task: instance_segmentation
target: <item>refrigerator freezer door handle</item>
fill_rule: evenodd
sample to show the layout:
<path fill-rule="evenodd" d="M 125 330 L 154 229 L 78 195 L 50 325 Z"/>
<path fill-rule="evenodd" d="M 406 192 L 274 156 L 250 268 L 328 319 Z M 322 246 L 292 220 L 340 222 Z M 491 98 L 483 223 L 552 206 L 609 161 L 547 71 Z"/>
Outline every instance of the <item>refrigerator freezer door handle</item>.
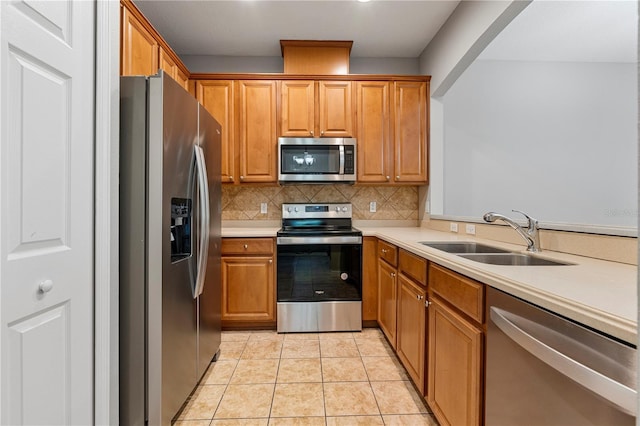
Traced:
<path fill-rule="evenodd" d="M 200 244 L 198 256 L 196 282 L 194 298 L 196 298 L 203 292 L 207 263 L 209 240 L 210 213 L 209 206 L 209 191 L 208 186 L 206 164 L 203 151 L 201 147 L 196 145 L 195 150 L 196 165 L 199 190 L 200 220 Z"/>

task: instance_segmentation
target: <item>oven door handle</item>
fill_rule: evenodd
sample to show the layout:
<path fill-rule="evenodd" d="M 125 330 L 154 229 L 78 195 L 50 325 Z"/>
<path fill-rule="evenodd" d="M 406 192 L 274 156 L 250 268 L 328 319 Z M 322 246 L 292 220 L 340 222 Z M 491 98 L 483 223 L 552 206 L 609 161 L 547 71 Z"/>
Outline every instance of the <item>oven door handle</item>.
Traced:
<path fill-rule="evenodd" d="M 277 245 L 299 245 L 322 244 L 362 244 L 362 236 L 305 236 L 303 237 L 277 237 Z"/>

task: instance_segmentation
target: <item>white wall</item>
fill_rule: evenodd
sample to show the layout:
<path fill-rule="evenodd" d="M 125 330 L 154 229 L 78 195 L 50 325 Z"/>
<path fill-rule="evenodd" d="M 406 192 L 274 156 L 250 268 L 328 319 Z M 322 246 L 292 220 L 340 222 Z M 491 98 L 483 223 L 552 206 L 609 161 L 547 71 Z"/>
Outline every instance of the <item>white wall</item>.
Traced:
<path fill-rule="evenodd" d="M 425 202 L 424 211 L 436 215 L 442 215 L 444 207 L 444 136 L 443 107 L 440 98 L 492 40 L 501 31 L 531 2 L 527 1 L 464 1 L 459 3 L 454 12 L 421 54 L 419 58 L 419 73 L 431 75 L 430 136 L 430 162 L 429 195 Z"/>
<path fill-rule="evenodd" d="M 419 73 L 431 75 L 431 89 L 433 98 L 442 96 L 455 81 L 501 30 L 531 2 L 529 1 L 462 1 L 419 57 Z"/>
<path fill-rule="evenodd" d="M 483 213 L 494 210 L 509 214 L 513 208 L 525 211 L 543 222 L 635 227 L 637 214 L 637 68 L 635 63 L 597 63 L 486 61 L 476 60 L 444 95 L 444 215 L 482 218 Z"/>

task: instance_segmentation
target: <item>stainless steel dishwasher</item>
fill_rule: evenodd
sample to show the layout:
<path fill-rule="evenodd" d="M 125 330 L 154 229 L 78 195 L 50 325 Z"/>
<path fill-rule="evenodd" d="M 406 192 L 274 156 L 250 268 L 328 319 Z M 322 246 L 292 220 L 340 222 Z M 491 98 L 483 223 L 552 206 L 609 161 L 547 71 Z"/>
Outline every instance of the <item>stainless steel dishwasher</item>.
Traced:
<path fill-rule="evenodd" d="M 486 382 L 485 421 L 486 426 L 503 425 L 634 425 L 637 409 L 636 374 L 636 348 L 604 335 L 493 288 L 487 288 Z"/>

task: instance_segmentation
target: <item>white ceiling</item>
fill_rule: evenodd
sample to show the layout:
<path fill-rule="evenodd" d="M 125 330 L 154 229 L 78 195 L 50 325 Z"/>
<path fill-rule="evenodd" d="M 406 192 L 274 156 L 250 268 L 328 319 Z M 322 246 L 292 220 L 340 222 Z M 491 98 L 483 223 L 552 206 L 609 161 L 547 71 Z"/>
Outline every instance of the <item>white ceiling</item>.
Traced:
<path fill-rule="evenodd" d="M 638 55 L 637 43 L 638 9 L 638 1 L 534 1 L 517 16 L 491 43 L 478 58 L 485 60 L 557 61 L 580 62 L 636 62 Z"/>
<path fill-rule="evenodd" d="M 351 57 L 417 58 L 460 2 L 456 0 L 428 1 L 373 0 L 367 3 L 361 3 L 354 0 L 277 1 L 259 0 L 211 1 L 197 0 L 134 0 L 134 2 L 175 51 L 180 55 L 276 56 L 281 56 L 279 40 L 284 39 L 313 40 L 354 40 Z"/>

